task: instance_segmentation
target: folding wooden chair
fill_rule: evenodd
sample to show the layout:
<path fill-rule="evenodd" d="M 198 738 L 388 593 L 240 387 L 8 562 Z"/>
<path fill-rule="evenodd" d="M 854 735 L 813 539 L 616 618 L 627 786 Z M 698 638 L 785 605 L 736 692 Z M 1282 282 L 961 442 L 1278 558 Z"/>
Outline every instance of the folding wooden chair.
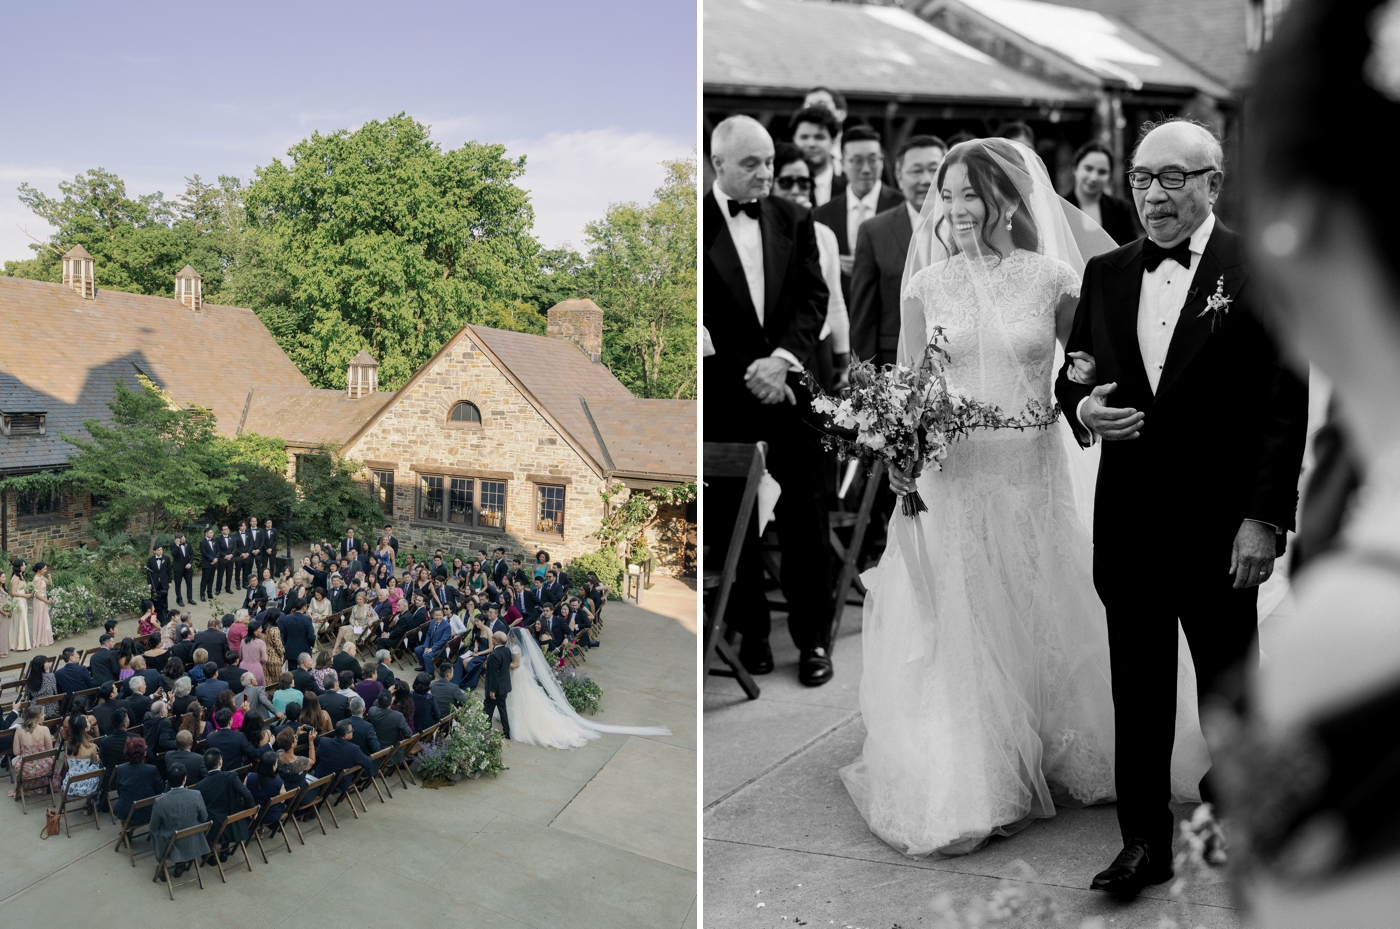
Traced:
<path fill-rule="evenodd" d="M 252 833 L 258 844 L 265 864 L 269 863 L 261 833 L 262 827 L 267 827 L 271 832 L 270 839 L 280 834 L 288 852 L 292 854 L 289 838 L 285 831 L 285 825 L 289 817 L 293 815 L 303 788 L 292 788 L 266 801 L 262 807 L 258 818 L 252 826 Z M 267 818 L 268 811 L 281 804 L 284 808 L 280 815 L 271 819 Z"/>
<path fill-rule="evenodd" d="M 833 596 L 834 607 L 832 623 L 827 641 L 834 647 L 851 587 L 858 583 L 857 578 L 860 568 L 859 561 L 875 500 L 884 477 L 885 471 L 883 460 L 876 459 L 864 487 L 858 508 L 855 512 L 834 511 L 829 514 L 830 526 L 830 540 L 834 550 L 842 562 Z M 852 530 L 850 544 L 843 545 L 835 530 L 848 527 Z"/>
<path fill-rule="evenodd" d="M 69 702 L 65 706 L 65 714 L 71 709 L 75 701 L 80 697 L 86 698 L 90 709 L 94 700 L 100 689 L 95 687 L 71 693 Z"/>
<path fill-rule="evenodd" d="M 385 770 L 388 758 L 393 754 L 397 746 L 390 746 L 372 754 L 370 758 L 375 764 L 374 770 L 378 773 L 368 776 L 367 781 L 369 785 L 373 786 L 382 804 L 386 803 L 385 794 L 392 800 L 392 793 L 389 787 Z M 380 790 L 380 780 L 383 780 L 383 791 Z"/>
<path fill-rule="evenodd" d="M 222 860 L 219 853 L 220 841 L 230 825 L 243 821 L 250 821 L 261 814 L 261 807 L 255 805 L 225 818 L 218 831 L 210 842 L 210 848 L 223 883 L 227 883 L 227 877 L 222 865 Z M 242 853 L 249 872 L 253 870 L 245 839 L 232 843 L 235 850 Z"/>
<path fill-rule="evenodd" d="M 71 816 L 80 811 L 90 814 L 90 823 L 100 832 L 100 826 L 97 805 L 102 778 L 107 774 L 106 770 L 101 768 L 68 779 L 59 802 L 58 812 L 64 823 L 66 835 L 71 837 Z M 73 788 L 96 782 L 99 789 L 85 795 L 75 794 Z M 69 809 L 69 800 L 79 805 L 75 809 Z"/>
<path fill-rule="evenodd" d="M 307 783 L 302 790 L 297 802 L 292 819 L 293 824 L 302 845 L 305 845 L 304 837 L 301 832 L 296 814 L 309 811 L 313 813 L 324 835 L 328 835 L 319 811 L 324 804 L 327 787 L 335 777 L 331 774 Z"/>
<path fill-rule="evenodd" d="M 337 805 L 343 800 L 347 800 L 355 819 L 359 819 L 359 812 L 356 807 L 355 798 L 358 796 L 361 806 L 364 806 L 364 800 L 358 789 L 357 781 L 363 773 L 363 768 L 359 765 L 354 765 L 338 773 L 334 783 L 338 786 L 345 780 L 345 788 L 333 792 L 333 801 L 326 807 L 330 809 Z M 366 806 L 364 812 L 368 812 Z"/>
<path fill-rule="evenodd" d="M 212 822 L 204 822 L 176 832 L 159 858 L 155 872 L 152 878 L 153 884 L 164 874 L 171 901 L 175 899 L 174 892 L 175 884 L 169 872 L 168 865 L 168 858 L 175 845 L 179 840 L 196 835 L 207 833 L 211 826 Z M 192 865 L 199 888 L 203 889 L 202 875 L 200 869 L 200 856 L 196 856 L 192 861 Z M 193 881 L 185 880 L 178 886 L 183 886 Z"/>
<path fill-rule="evenodd" d="M 46 767 L 42 774 L 31 773 L 42 767 L 43 760 L 50 760 L 54 764 L 58 764 L 59 749 L 55 748 L 45 751 L 16 757 L 15 762 L 20 766 L 15 789 L 15 798 L 21 802 L 23 814 L 27 815 L 27 804 L 31 795 L 47 793 L 48 799 L 47 805 L 51 807 L 54 803 L 54 793 L 51 780 L 52 766 Z"/>
<path fill-rule="evenodd" d="M 0 757 L 6 760 L 4 771 L 5 775 L 9 777 L 12 783 L 14 782 L 14 770 L 15 760 L 12 756 L 13 752 L 13 742 L 17 730 L 7 729 L 0 732 Z"/>
<path fill-rule="evenodd" d="M 724 635 L 724 617 L 751 517 L 757 498 L 758 485 L 763 472 L 763 454 L 759 445 L 705 442 L 704 447 L 704 472 L 706 479 L 743 478 L 745 484 L 722 569 L 718 573 L 707 566 L 704 572 L 703 587 L 710 603 L 706 608 L 703 669 L 706 675 L 734 676 L 750 699 L 757 699 L 762 691 L 741 663 Z M 727 665 L 729 670 L 711 669 L 711 663 L 716 655 Z"/>
<path fill-rule="evenodd" d="M 24 662 L 19 662 L 0 666 L 0 681 L 6 684 L 9 684 L 20 679 L 21 674 L 28 665 Z"/>
<path fill-rule="evenodd" d="M 67 694 L 63 693 L 56 694 L 37 698 L 34 702 L 38 705 L 45 708 L 45 713 L 47 717 L 48 710 L 47 707 L 56 704 L 62 704 L 67 698 Z M 62 717 L 62 708 L 60 705 L 59 715 L 60 721 Z"/>
<path fill-rule="evenodd" d="M 426 623 L 409 630 L 404 634 L 396 648 L 391 650 L 394 662 L 399 668 L 403 668 L 403 660 L 413 654 L 413 650 L 422 643 L 426 634 Z"/>
<path fill-rule="evenodd" d="M 128 851 L 131 867 L 135 868 L 135 850 L 132 840 L 137 837 L 137 830 L 144 828 L 148 830 L 149 822 L 149 814 L 146 823 L 133 823 L 132 821 L 138 810 L 149 809 L 160 796 L 156 795 L 135 802 L 121 823 L 113 851 L 119 853 L 124 843 Z M 154 851 L 149 847 L 140 854 Z"/>
<path fill-rule="evenodd" d="M 408 785 L 404 778 L 406 773 L 409 782 L 417 786 L 417 781 L 411 769 L 411 763 L 413 759 L 412 749 L 421 744 L 421 735 L 416 734 L 407 740 L 403 740 L 396 744 L 395 748 L 402 748 L 404 753 L 401 761 L 391 765 L 387 770 L 381 766 L 381 773 L 384 777 L 386 789 L 388 785 L 387 778 L 389 773 L 397 773 L 400 779 L 402 789 L 406 789 Z"/>

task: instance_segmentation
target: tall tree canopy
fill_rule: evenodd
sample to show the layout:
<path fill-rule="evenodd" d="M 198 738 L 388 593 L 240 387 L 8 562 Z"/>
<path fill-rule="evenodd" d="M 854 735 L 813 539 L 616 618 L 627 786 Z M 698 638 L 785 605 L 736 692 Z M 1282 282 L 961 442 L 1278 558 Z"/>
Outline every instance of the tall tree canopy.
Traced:
<path fill-rule="evenodd" d="M 318 386 L 343 387 L 349 360 L 364 347 L 378 358 L 381 386 L 397 388 L 465 323 L 543 329 L 537 313 L 524 303 L 538 246 L 530 234 L 533 216 L 526 192 L 513 183 L 524 172 L 524 158 L 507 159 L 504 146 L 470 142 L 447 152 L 430 140 L 428 127 L 401 114 L 384 121 L 370 121 L 357 130 L 314 135 L 290 149 L 288 163 L 276 160 L 258 171 L 245 196 L 250 224 L 270 238 L 268 271 L 282 286 L 257 310 L 301 370 Z"/>
<path fill-rule="evenodd" d="M 692 398 L 696 397 L 697 239 L 696 163 L 693 158 L 666 162 L 667 180 L 655 193 L 655 201 L 645 206 L 629 203 L 611 205 L 604 218 L 587 224 L 586 237 L 590 251 L 576 275 L 582 290 L 604 309 L 603 359 L 610 369 L 635 395 L 650 398 Z"/>

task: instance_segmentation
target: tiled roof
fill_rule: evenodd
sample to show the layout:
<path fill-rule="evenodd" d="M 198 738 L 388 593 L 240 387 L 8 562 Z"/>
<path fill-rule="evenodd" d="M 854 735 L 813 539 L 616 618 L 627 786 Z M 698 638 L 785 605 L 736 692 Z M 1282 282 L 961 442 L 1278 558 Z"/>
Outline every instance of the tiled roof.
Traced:
<path fill-rule="evenodd" d="M 675 400 L 630 398 L 622 400 L 586 400 L 585 405 L 605 448 L 611 471 L 629 475 L 650 475 L 692 480 L 696 478 L 697 402 L 692 400 Z"/>
<path fill-rule="evenodd" d="M 848 93 L 952 102 L 1036 103 L 1092 105 L 1086 94 L 1020 73 L 898 7 L 792 0 L 705 0 L 703 81 L 709 89 L 734 88 L 804 92 L 815 85 L 829 86 Z"/>
<path fill-rule="evenodd" d="M 594 362 L 571 340 L 468 325 L 463 330 L 505 369 L 507 374 L 517 380 L 529 400 L 568 434 L 571 444 L 585 452 L 601 469 L 606 469 L 606 457 L 580 401 L 630 400 L 633 395 L 603 364 Z"/>
<path fill-rule="evenodd" d="M 47 436 L 0 439 L 0 471 L 65 465 L 74 449 L 57 434 L 80 435 L 84 418 L 107 419 L 114 378 L 135 386 L 138 371 L 165 389 L 177 402 L 196 404 L 213 410 L 220 434 L 233 435 L 252 387 L 310 388 L 310 384 L 280 348 L 252 310 L 207 304 L 198 313 L 171 299 L 100 289 L 95 298 L 88 301 L 61 284 L 0 277 L 0 382 L 14 392 L 18 383 L 47 404 Z"/>
<path fill-rule="evenodd" d="M 351 399 L 346 391 L 305 387 L 275 387 L 259 386 L 254 388 L 238 432 L 280 437 L 291 446 L 314 447 L 327 444 L 340 448 L 396 395 L 394 391 L 383 391 L 358 399 Z"/>

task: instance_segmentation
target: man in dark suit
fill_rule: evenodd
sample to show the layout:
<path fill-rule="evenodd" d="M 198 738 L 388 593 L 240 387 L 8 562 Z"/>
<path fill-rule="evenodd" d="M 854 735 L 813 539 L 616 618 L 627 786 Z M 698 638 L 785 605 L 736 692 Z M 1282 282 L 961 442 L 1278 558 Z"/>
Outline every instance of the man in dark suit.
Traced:
<path fill-rule="evenodd" d="M 451 638 L 451 626 L 444 618 L 443 612 L 440 608 L 432 611 L 432 618 L 428 625 L 422 644 L 414 648 L 414 653 L 419 662 L 420 670 L 432 674 L 432 664 L 433 660 Z"/>
<path fill-rule="evenodd" d="M 236 538 L 231 535 L 228 526 L 221 526 L 221 535 L 216 541 L 216 548 L 218 556 L 217 571 L 215 586 L 215 593 L 234 594 L 234 561 L 239 552 Z"/>
<path fill-rule="evenodd" d="M 260 563 L 260 569 L 267 567 L 273 568 L 275 573 L 278 534 L 272 519 L 268 518 L 264 523 L 262 546 L 262 559 Z"/>
<path fill-rule="evenodd" d="M 345 537 L 338 543 L 337 552 L 342 558 L 356 559 L 359 555 L 359 541 L 356 537 L 354 527 L 347 528 Z"/>
<path fill-rule="evenodd" d="M 524 618 L 527 623 L 532 622 L 537 619 L 545 602 L 543 579 L 535 576 L 532 589 L 526 591 L 524 595 Z"/>
<path fill-rule="evenodd" d="M 130 691 L 123 698 L 129 713 L 129 719 L 127 725 L 140 724 L 144 719 L 152 704 L 152 698 L 147 695 L 147 678 L 138 674 L 133 675 L 126 683 Z"/>
<path fill-rule="evenodd" d="M 234 562 L 236 583 L 239 588 L 245 587 L 255 567 L 255 553 L 254 542 L 248 530 L 246 521 L 240 521 L 237 534 L 233 538 L 235 549 L 235 555 Z"/>
<path fill-rule="evenodd" d="M 115 652 L 112 647 L 116 638 L 110 633 L 104 633 L 99 640 L 100 648 L 92 654 L 88 662 L 92 677 L 97 685 L 113 682 L 120 678 L 121 669 Z"/>
<path fill-rule="evenodd" d="M 329 579 L 330 586 L 326 590 L 326 595 L 331 604 L 331 613 L 338 613 L 351 606 L 354 602 L 348 591 L 341 573 L 332 573 Z"/>
<path fill-rule="evenodd" d="M 200 543 L 200 602 L 206 602 L 207 598 L 215 595 L 215 579 L 217 575 L 219 554 L 212 527 L 204 531 L 204 538 Z"/>
<path fill-rule="evenodd" d="M 368 711 L 367 719 L 374 728 L 378 740 L 381 747 L 399 743 L 412 737 L 412 733 L 402 713 L 391 708 L 392 696 L 386 689 L 376 700 L 375 705 Z M 399 763 L 403 757 L 401 751 L 390 757 L 391 763 Z"/>
<path fill-rule="evenodd" d="M 164 553 L 163 546 L 158 544 L 153 547 L 153 553 L 146 563 L 148 587 L 159 621 L 163 624 L 168 613 L 168 595 L 172 579 L 172 562 Z"/>
<path fill-rule="evenodd" d="M 849 304 L 852 356 L 885 365 L 895 361 L 900 327 L 900 290 L 912 231 L 947 150 L 946 144 L 935 136 L 911 136 L 899 149 L 896 159 L 896 178 L 906 202 L 878 214 L 860 227 L 855 246 Z"/>
<path fill-rule="evenodd" d="M 321 707 L 329 716 L 333 724 L 349 718 L 349 699 L 336 690 L 326 689 L 318 697 Z"/>
<path fill-rule="evenodd" d="M 841 133 L 841 126 L 835 115 L 828 108 L 820 106 L 806 106 L 793 115 L 789 122 L 792 129 L 792 142 L 800 149 L 813 175 L 814 186 L 812 203 L 819 208 L 843 193 L 847 187 L 847 178 L 836 172 L 833 157 L 833 140 Z"/>
<path fill-rule="evenodd" d="M 316 742 L 317 762 L 314 768 L 314 778 L 319 778 L 338 773 L 356 765 L 368 772 L 374 765 L 365 752 L 353 743 L 354 727 L 347 718 L 336 723 L 333 732 L 322 736 Z M 332 793 L 346 789 L 351 779 L 347 776 L 330 784 Z"/>
<path fill-rule="evenodd" d="M 283 639 L 284 655 L 296 657 L 304 652 L 309 653 L 314 651 L 316 635 L 314 625 L 310 617 L 299 609 L 297 609 L 280 617 L 278 624 Z"/>
<path fill-rule="evenodd" d="M 502 731 L 506 739 L 510 739 L 510 734 L 506 703 L 506 698 L 511 689 L 510 668 L 512 657 L 507 643 L 508 637 L 505 632 L 496 632 L 492 634 L 493 649 L 486 662 L 485 679 L 485 689 L 487 697 L 482 706 L 489 722 L 495 712 L 499 709 Z"/>
<path fill-rule="evenodd" d="M 204 762 L 207 773 L 193 788 L 202 795 L 211 825 L 208 835 L 210 842 L 218 835 L 225 819 L 252 806 L 255 802 L 250 791 L 239 776 L 231 770 L 223 770 L 225 753 L 214 744 L 214 738 L 211 734 L 209 747 L 204 753 Z M 226 861 L 235 844 L 249 840 L 248 820 L 244 820 L 231 825 L 221 833 L 220 846 L 216 851 L 221 861 Z M 236 756 L 228 759 L 230 767 L 239 767 Z"/>
<path fill-rule="evenodd" d="M 100 732 L 109 733 L 115 729 L 115 717 L 118 711 L 130 715 L 125 702 L 118 699 L 117 683 L 109 682 L 99 685 L 99 690 L 96 696 L 96 701 L 91 705 L 90 712 L 96 721 Z"/>
<path fill-rule="evenodd" d="M 319 696 L 324 692 L 312 674 L 313 666 L 313 659 L 310 652 L 302 652 L 297 655 L 298 666 L 293 670 L 293 680 L 295 689 L 301 692 L 311 691 Z"/>
<path fill-rule="evenodd" d="M 169 717 L 169 706 L 164 700 L 154 702 L 150 711 L 142 722 L 142 736 L 147 744 L 147 760 L 154 764 L 158 755 L 174 750 L 177 746 L 173 723 Z"/>
<path fill-rule="evenodd" d="M 251 541 L 251 574 L 260 580 L 265 566 L 265 555 L 266 544 L 260 524 L 256 517 L 250 517 L 248 521 L 249 525 L 248 534 Z"/>
<path fill-rule="evenodd" d="M 1092 888 L 1126 896 L 1173 877 L 1170 766 L 1175 727 L 1178 619 L 1189 643 L 1202 707 L 1214 698 L 1234 674 L 1257 665 L 1257 586 L 1270 575 L 1294 521 L 1307 415 L 1307 387 L 1281 364 L 1278 349 L 1262 325 L 1241 238 L 1217 220 L 1212 211 L 1223 181 L 1220 143 L 1200 125 L 1173 119 L 1155 128 L 1140 141 L 1129 176 L 1148 237 L 1089 260 L 1066 351 L 1094 359 L 1094 386 L 1077 382 L 1062 368 L 1055 393 L 1081 444 L 1104 440 L 1094 515 L 1094 581 L 1107 615 L 1115 719 L 1117 812 L 1125 848 L 1093 881 Z M 1202 783 L 1203 799 L 1211 799 L 1209 781 Z"/>
<path fill-rule="evenodd" d="M 230 651 L 225 653 L 225 665 L 219 669 L 216 676 L 227 683 L 235 696 L 239 695 L 244 689 L 242 678 L 247 672 L 238 665 L 238 655 Z"/>
<path fill-rule="evenodd" d="M 194 690 L 194 694 L 207 711 L 212 709 L 214 701 L 220 692 L 230 689 L 230 685 L 225 681 L 217 677 L 218 665 L 211 661 L 204 665 L 206 680 L 198 685 Z"/>
<path fill-rule="evenodd" d="M 559 582 L 555 571 L 551 570 L 546 572 L 543 590 L 543 600 L 555 607 L 567 596 L 567 588 Z"/>
<path fill-rule="evenodd" d="M 107 791 L 111 785 L 115 769 L 125 761 L 124 755 L 127 740 L 130 736 L 126 727 L 131 723 L 126 708 L 117 706 L 112 714 L 110 728 L 103 728 L 102 732 L 107 733 L 98 740 L 99 761 L 106 772 L 102 779 L 104 789 L 99 793 L 98 808 L 104 812 L 107 808 Z"/>
<path fill-rule="evenodd" d="M 767 195 L 772 179 L 773 144 L 766 131 L 751 117 L 731 117 L 716 127 L 711 144 L 717 180 L 704 199 L 704 327 L 710 343 L 705 360 L 705 432 L 707 441 L 768 444 L 766 468 L 782 487 L 776 515 L 782 554 L 781 584 L 787 599 L 789 630 L 801 653 L 798 678 L 810 686 L 826 683 L 833 673 L 828 651 L 832 609 L 826 521 L 812 462 L 822 457 L 817 433 L 802 420 L 811 398 L 799 374 L 812 357 L 826 314 L 828 291 L 822 279 L 811 213 Z M 739 656 L 751 673 L 766 673 L 774 667 L 768 639 L 770 622 L 754 516 L 725 621 L 744 636 Z M 733 525 L 743 487 L 732 481 L 718 481 L 707 498 L 705 517 L 712 526 Z"/>
<path fill-rule="evenodd" d="M 203 649 L 207 652 L 210 661 L 223 665 L 228 647 L 227 635 L 223 630 L 221 620 L 212 619 L 207 622 L 207 628 L 193 637 L 193 649 Z"/>
<path fill-rule="evenodd" d="M 366 704 L 362 697 L 357 696 L 350 699 L 348 721 L 352 728 L 351 742 L 368 757 L 380 750 L 382 746 L 374 726 L 365 718 Z M 366 769 L 370 776 L 378 774 L 378 764 L 372 762 Z"/>
<path fill-rule="evenodd" d="M 193 743 L 193 735 L 187 730 L 180 730 L 175 737 L 176 746 L 174 750 L 168 752 L 165 760 L 167 773 L 177 764 L 182 765 L 186 771 L 189 781 L 189 786 L 196 784 L 207 774 L 202 755 L 191 751 Z M 167 783 L 174 783 L 167 777 Z"/>
<path fill-rule="evenodd" d="M 96 687 L 97 683 L 88 668 L 73 660 L 76 653 L 73 647 L 64 648 L 60 658 L 64 663 L 55 673 L 55 680 L 58 690 L 63 693 L 69 694 Z"/>
<path fill-rule="evenodd" d="M 882 183 L 884 159 L 879 133 L 865 126 L 857 126 L 845 132 L 842 144 L 843 161 L 849 183 L 844 191 L 813 211 L 813 218 L 832 229 L 836 236 L 840 253 L 842 290 L 847 306 L 851 304 L 851 276 L 859 228 L 866 221 L 902 202 L 904 195 Z"/>
<path fill-rule="evenodd" d="M 193 656 L 195 649 L 193 628 L 182 624 L 177 630 L 178 641 L 171 649 L 171 656 L 180 659 L 183 665 L 187 668 L 193 663 Z"/>
<path fill-rule="evenodd" d="M 241 731 L 229 728 L 233 712 L 224 706 L 214 714 L 215 730 L 206 737 L 206 745 L 208 749 L 218 749 L 234 768 L 257 760 L 258 752 Z M 206 753 L 206 767 L 213 769 L 208 763 Z"/>
<path fill-rule="evenodd" d="M 495 556 L 491 568 L 491 576 L 493 583 L 499 587 L 509 572 L 509 567 L 507 563 L 505 550 L 502 546 L 495 549 Z"/>
<path fill-rule="evenodd" d="M 172 564 L 172 581 L 178 606 L 184 606 L 181 590 L 182 582 L 184 586 L 184 597 L 188 598 L 191 604 L 194 602 L 193 591 L 193 567 L 194 551 L 187 541 L 184 533 L 180 533 L 175 536 L 170 555 Z"/>
<path fill-rule="evenodd" d="M 382 528 L 381 537 L 387 537 L 391 548 L 397 557 L 399 549 L 399 540 L 394 536 L 392 525 L 386 525 Z"/>

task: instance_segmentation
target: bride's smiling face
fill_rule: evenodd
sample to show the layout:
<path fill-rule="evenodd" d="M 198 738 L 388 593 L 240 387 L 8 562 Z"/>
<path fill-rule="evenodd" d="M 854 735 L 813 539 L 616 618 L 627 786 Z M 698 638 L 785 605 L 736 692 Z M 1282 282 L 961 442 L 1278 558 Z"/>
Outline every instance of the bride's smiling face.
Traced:
<path fill-rule="evenodd" d="M 980 234 L 987 215 L 987 206 L 970 182 L 966 165 L 960 163 L 950 165 L 945 172 L 940 191 L 945 210 L 945 217 L 951 229 L 955 242 L 962 251 L 974 253 L 981 251 Z"/>

